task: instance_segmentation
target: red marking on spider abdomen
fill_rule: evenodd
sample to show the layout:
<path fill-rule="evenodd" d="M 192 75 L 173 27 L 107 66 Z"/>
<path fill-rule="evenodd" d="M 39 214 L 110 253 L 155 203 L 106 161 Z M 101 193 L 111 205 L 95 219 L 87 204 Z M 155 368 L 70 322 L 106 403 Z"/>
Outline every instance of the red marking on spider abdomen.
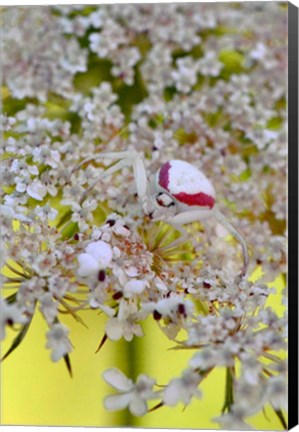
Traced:
<path fill-rule="evenodd" d="M 214 204 L 215 204 L 215 200 L 213 197 L 202 192 L 200 192 L 196 194 L 189 194 L 182 192 L 181 192 L 177 194 L 173 194 L 173 197 L 177 199 L 180 202 L 186 204 L 190 206 L 201 206 L 206 207 L 213 208 Z"/>
<path fill-rule="evenodd" d="M 159 185 L 166 190 L 169 191 L 168 187 L 169 183 L 169 171 L 171 167 L 171 166 L 170 162 L 167 162 L 161 166 L 159 173 Z"/>
<path fill-rule="evenodd" d="M 173 197 L 181 203 L 185 204 L 189 206 L 196 206 L 213 208 L 214 204 L 215 204 L 215 200 L 212 196 L 207 194 L 203 192 L 199 192 L 195 194 L 189 194 L 185 192 L 182 192 L 175 194 L 171 191 L 171 187 L 169 187 L 170 179 L 170 173 L 171 163 L 169 162 L 165 162 L 160 169 L 158 182 L 160 186 L 170 193 Z"/>

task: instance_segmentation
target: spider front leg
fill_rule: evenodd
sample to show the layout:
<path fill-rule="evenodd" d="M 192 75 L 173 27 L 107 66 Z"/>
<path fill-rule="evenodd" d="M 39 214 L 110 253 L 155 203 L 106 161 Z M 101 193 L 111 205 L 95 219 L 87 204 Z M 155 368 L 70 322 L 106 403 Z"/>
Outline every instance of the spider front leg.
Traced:
<path fill-rule="evenodd" d="M 175 226 L 180 225 L 184 225 L 193 222 L 199 221 L 205 219 L 209 217 L 213 217 L 237 239 L 240 244 L 242 248 L 243 258 L 243 267 L 241 272 L 241 276 L 244 277 L 246 274 L 248 269 L 249 261 L 247 246 L 245 241 L 241 234 L 237 231 L 220 211 L 214 207 L 213 209 L 207 210 L 192 210 L 183 212 L 176 215 L 168 219 L 169 223 Z"/>
<path fill-rule="evenodd" d="M 213 209 L 213 214 L 217 221 L 225 228 L 229 231 L 232 236 L 236 238 L 236 239 L 240 244 L 242 248 L 243 256 L 243 268 L 241 274 L 243 278 L 246 274 L 248 269 L 249 261 L 249 257 L 248 252 L 247 245 L 244 239 L 240 233 L 234 228 L 226 218 L 218 209 Z"/>
<path fill-rule="evenodd" d="M 93 157 L 85 159 L 73 169 L 72 173 L 78 170 L 82 166 L 87 163 L 93 161 L 106 159 L 117 160 L 117 162 L 106 170 L 105 172 L 100 174 L 85 191 L 82 195 L 79 202 L 81 204 L 86 198 L 90 192 L 96 185 L 100 180 L 126 167 L 133 167 L 135 182 L 136 184 L 137 194 L 142 203 L 146 202 L 148 188 L 146 172 L 142 158 L 140 154 L 134 151 L 126 151 L 124 152 L 106 153 L 102 153 Z"/>

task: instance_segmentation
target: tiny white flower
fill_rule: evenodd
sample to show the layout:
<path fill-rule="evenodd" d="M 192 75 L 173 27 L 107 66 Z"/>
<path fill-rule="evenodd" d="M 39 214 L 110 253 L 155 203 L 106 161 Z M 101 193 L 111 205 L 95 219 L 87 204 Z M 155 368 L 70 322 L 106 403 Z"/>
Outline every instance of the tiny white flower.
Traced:
<path fill-rule="evenodd" d="M 47 145 L 43 145 L 35 148 L 32 153 L 33 157 L 33 162 L 37 162 L 41 164 L 49 165 L 53 168 L 57 168 L 58 164 L 60 160 L 60 155 L 58 151 L 56 150 L 51 150 Z"/>
<path fill-rule="evenodd" d="M 137 310 L 137 306 L 133 303 L 128 303 L 124 300 L 121 300 L 119 304 L 119 309 L 117 317 L 110 318 L 106 323 L 106 327 L 105 328 L 107 336 L 112 340 L 118 340 L 122 337 L 127 341 L 131 341 L 134 336 L 140 337 L 143 336 L 142 328 L 138 322 L 140 318 Z"/>
<path fill-rule="evenodd" d="M 27 217 L 21 213 L 16 212 L 11 206 L 5 205 L 0 205 L 0 215 L 12 220 L 15 219 L 19 220 L 23 222 L 30 222 L 31 220 Z"/>
<path fill-rule="evenodd" d="M 163 403 L 169 406 L 174 406 L 181 400 L 185 405 L 189 404 L 193 397 L 201 398 L 201 393 L 197 388 L 201 379 L 200 375 L 191 369 L 187 369 L 189 370 L 184 371 L 182 377 L 171 380 L 165 389 L 163 395 Z"/>
<path fill-rule="evenodd" d="M 110 233 L 106 232 L 105 231 L 102 235 L 101 240 L 102 240 L 106 242 L 110 242 L 111 238 L 111 237 Z"/>
<path fill-rule="evenodd" d="M 153 302 L 143 303 L 141 308 L 147 313 L 151 313 L 156 311 L 163 316 L 168 316 L 173 317 L 178 314 L 182 314 L 182 316 L 186 317 L 190 315 L 195 307 L 191 301 L 185 299 L 182 295 L 177 295 L 175 294 L 165 298 L 160 299 L 157 303 Z"/>
<path fill-rule="evenodd" d="M 47 333 L 47 341 L 46 348 L 52 349 L 51 357 L 52 361 L 56 362 L 73 350 L 70 342 L 68 338 L 69 330 L 67 327 L 59 323 L 55 323 Z"/>
<path fill-rule="evenodd" d="M 116 318 L 110 318 L 107 322 L 105 327 L 106 333 L 110 340 L 114 340 L 112 341 L 119 340 L 123 335 L 123 330 L 124 324 Z"/>
<path fill-rule="evenodd" d="M 30 183 L 27 187 L 27 192 L 29 196 L 39 201 L 42 201 L 44 197 L 45 197 L 47 193 L 47 189 L 45 185 L 42 184 L 40 180 L 36 179 L 34 179 L 31 184 Z"/>
<path fill-rule="evenodd" d="M 50 207 L 49 203 L 44 206 L 41 206 L 37 205 L 35 209 L 35 212 L 36 214 L 42 221 L 53 220 L 57 217 L 58 212 L 59 211 L 54 208 Z"/>
<path fill-rule="evenodd" d="M 7 325 L 12 326 L 16 323 L 23 324 L 27 321 L 21 309 L 15 304 L 9 304 L 4 298 L 0 297 L 0 341 L 4 340 L 6 335 L 5 328 Z"/>
<path fill-rule="evenodd" d="M 58 303 L 54 301 L 53 302 L 53 297 L 51 293 L 48 292 L 44 294 L 39 298 L 40 304 L 40 310 L 49 324 L 52 324 L 58 313 Z"/>
<path fill-rule="evenodd" d="M 131 235 L 130 230 L 125 227 L 120 221 L 116 221 L 116 223 L 113 228 L 113 231 L 116 232 L 114 233 L 123 237 L 127 237 Z"/>
<path fill-rule="evenodd" d="M 263 60 L 267 52 L 267 47 L 261 42 L 259 42 L 254 49 L 250 51 L 249 55 L 252 59 L 257 60 Z"/>
<path fill-rule="evenodd" d="M 132 296 L 137 295 L 143 292 L 149 284 L 148 285 L 148 281 L 142 280 L 133 279 L 128 282 L 125 285 L 123 289 L 124 296 L 127 298 L 134 297 Z"/>
<path fill-rule="evenodd" d="M 217 58 L 216 53 L 212 52 L 207 52 L 204 56 L 198 60 L 197 65 L 199 71 L 202 75 L 207 76 L 211 76 L 215 77 L 218 76 L 220 72 L 223 67 L 223 65 Z"/>
<path fill-rule="evenodd" d="M 151 399 L 155 399 L 157 394 L 152 389 L 152 388 L 156 381 L 145 375 L 139 375 L 135 384 L 129 379 L 119 370 L 115 368 L 112 368 L 105 371 L 103 375 L 104 380 L 115 389 L 119 391 L 120 394 L 107 396 L 104 401 L 104 405 L 107 410 L 112 411 L 128 408 L 131 413 L 136 416 L 143 416 L 147 411 L 147 401 Z"/>
<path fill-rule="evenodd" d="M 17 191 L 21 193 L 25 192 L 31 181 L 30 177 L 26 176 L 27 177 L 23 176 L 25 177 L 16 176 L 15 179 L 16 187 L 16 191 Z"/>
<path fill-rule="evenodd" d="M 217 351 L 209 347 L 206 348 L 201 350 L 192 357 L 189 363 L 192 368 L 198 368 L 203 370 L 207 369 L 216 365 L 218 360 Z"/>
<path fill-rule="evenodd" d="M 229 412 L 213 419 L 213 421 L 214 421 L 220 424 L 221 429 L 226 430 L 233 430 L 240 431 L 245 430 L 243 431 L 253 430 L 253 429 L 249 424 L 245 423 L 242 417 L 238 415 L 233 412 Z"/>
<path fill-rule="evenodd" d="M 154 281 L 156 288 L 160 291 L 164 293 L 166 293 L 168 289 L 167 290 L 167 285 L 164 283 L 162 279 L 157 276 L 154 279 Z"/>
<path fill-rule="evenodd" d="M 125 267 L 125 272 L 128 276 L 133 278 L 138 276 L 140 272 L 139 272 L 138 268 L 137 268 L 134 266 L 130 266 L 126 268 Z"/>
<path fill-rule="evenodd" d="M 238 380 L 235 385 L 235 409 L 243 412 L 245 417 L 250 416 L 262 409 L 267 401 L 267 397 L 266 386 L 259 382 L 259 383 L 255 385 L 251 385 L 244 380 Z"/>
<path fill-rule="evenodd" d="M 287 403 L 288 397 L 286 377 L 284 376 L 273 376 L 268 379 L 267 386 L 267 392 L 270 403 L 272 404 L 275 409 L 283 409 L 287 410 Z"/>
<path fill-rule="evenodd" d="M 244 379 L 248 384 L 253 386 L 258 384 L 259 383 L 259 379 L 262 369 L 263 366 L 261 362 L 260 362 L 254 357 L 245 353 L 241 353 L 240 355 L 242 371 L 242 375 Z"/>

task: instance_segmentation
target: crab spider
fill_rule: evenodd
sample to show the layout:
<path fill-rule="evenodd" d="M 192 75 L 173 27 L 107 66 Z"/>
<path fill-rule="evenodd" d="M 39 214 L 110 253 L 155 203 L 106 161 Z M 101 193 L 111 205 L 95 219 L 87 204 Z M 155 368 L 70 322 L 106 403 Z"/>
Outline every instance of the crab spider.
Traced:
<path fill-rule="evenodd" d="M 145 168 L 142 157 L 137 151 L 125 151 L 124 152 L 104 153 L 83 160 L 73 171 L 74 172 L 83 165 L 88 162 L 101 159 L 110 159 L 117 162 L 108 168 L 104 173 L 97 177 L 84 193 L 81 198 L 80 203 L 82 203 L 99 180 L 104 178 L 125 167 L 133 167 L 137 193 L 139 199 L 145 212 L 154 220 L 164 220 L 178 229 L 186 224 L 208 218 L 213 217 L 232 235 L 236 238 L 242 247 L 243 257 L 243 265 L 241 276 L 245 276 L 248 268 L 249 259 L 246 242 L 240 233 L 236 230 L 219 210 L 215 204 L 215 191 L 211 183 L 202 172 L 189 163 L 181 160 L 170 160 L 162 165 L 151 181 L 148 181 Z"/>

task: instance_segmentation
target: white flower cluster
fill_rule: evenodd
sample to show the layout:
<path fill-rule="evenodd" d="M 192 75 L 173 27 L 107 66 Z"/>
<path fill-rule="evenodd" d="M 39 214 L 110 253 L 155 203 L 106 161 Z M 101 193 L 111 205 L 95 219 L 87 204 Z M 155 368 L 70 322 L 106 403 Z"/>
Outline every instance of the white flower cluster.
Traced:
<path fill-rule="evenodd" d="M 10 327 L 19 332 L 18 344 L 23 340 L 36 309 L 40 310 L 48 326 L 45 343 L 54 362 L 64 358 L 69 368 L 72 346 L 69 329 L 63 322 L 63 312 L 81 321 L 81 311 L 88 309 L 104 314 L 103 342 L 144 337 L 142 323 L 151 320 L 179 348 L 192 350 L 189 363 L 180 375 L 156 386 L 156 380 L 141 374 L 135 383 L 114 367 L 104 372 L 103 377 L 119 394 L 110 395 L 103 401 L 108 411 L 128 408 L 132 415 L 143 416 L 155 399 L 159 407 L 193 403 L 193 399 L 204 397 L 199 385 L 218 367 L 225 367 L 227 372 L 226 398 L 222 415 L 214 419 L 224 428 L 249 429 L 248 418 L 269 403 L 281 419 L 286 405 L 286 362 L 277 354 L 286 348 L 286 319 L 268 306 L 267 299 L 278 292 L 268 286 L 277 276 L 286 274 L 286 92 L 285 73 L 287 52 L 285 42 L 287 15 L 283 5 L 277 2 L 259 3 L 244 2 L 237 5 L 226 3 L 155 4 L 39 7 L 9 7 L 4 10 L 3 53 L 3 146 L 1 150 L 2 189 L 1 194 L 2 275 L 3 291 L 1 302 L 1 339 L 10 334 Z M 237 276 L 240 265 L 238 244 L 217 224 L 210 220 L 188 227 L 188 237 L 165 223 L 148 220 L 138 199 L 133 170 L 126 166 L 110 175 L 110 166 L 119 161 L 96 157 L 102 153 L 124 152 L 129 149 L 141 153 L 149 177 L 153 176 L 164 162 L 174 159 L 184 160 L 202 170 L 213 183 L 220 207 L 246 239 L 250 253 L 249 275 L 260 266 L 263 274 L 256 282 Z"/>
<path fill-rule="evenodd" d="M 87 52 L 81 49 L 79 43 L 75 38 L 65 39 L 59 21 L 54 17 L 49 8 L 25 8 L 13 7 L 4 12 L 3 45 L 3 76 L 9 89 L 14 97 L 20 99 L 27 97 L 37 98 L 41 101 L 46 101 L 50 91 L 65 96 L 69 95 L 73 90 L 72 82 L 73 76 L 78 72 L 86 71 Z"/>

